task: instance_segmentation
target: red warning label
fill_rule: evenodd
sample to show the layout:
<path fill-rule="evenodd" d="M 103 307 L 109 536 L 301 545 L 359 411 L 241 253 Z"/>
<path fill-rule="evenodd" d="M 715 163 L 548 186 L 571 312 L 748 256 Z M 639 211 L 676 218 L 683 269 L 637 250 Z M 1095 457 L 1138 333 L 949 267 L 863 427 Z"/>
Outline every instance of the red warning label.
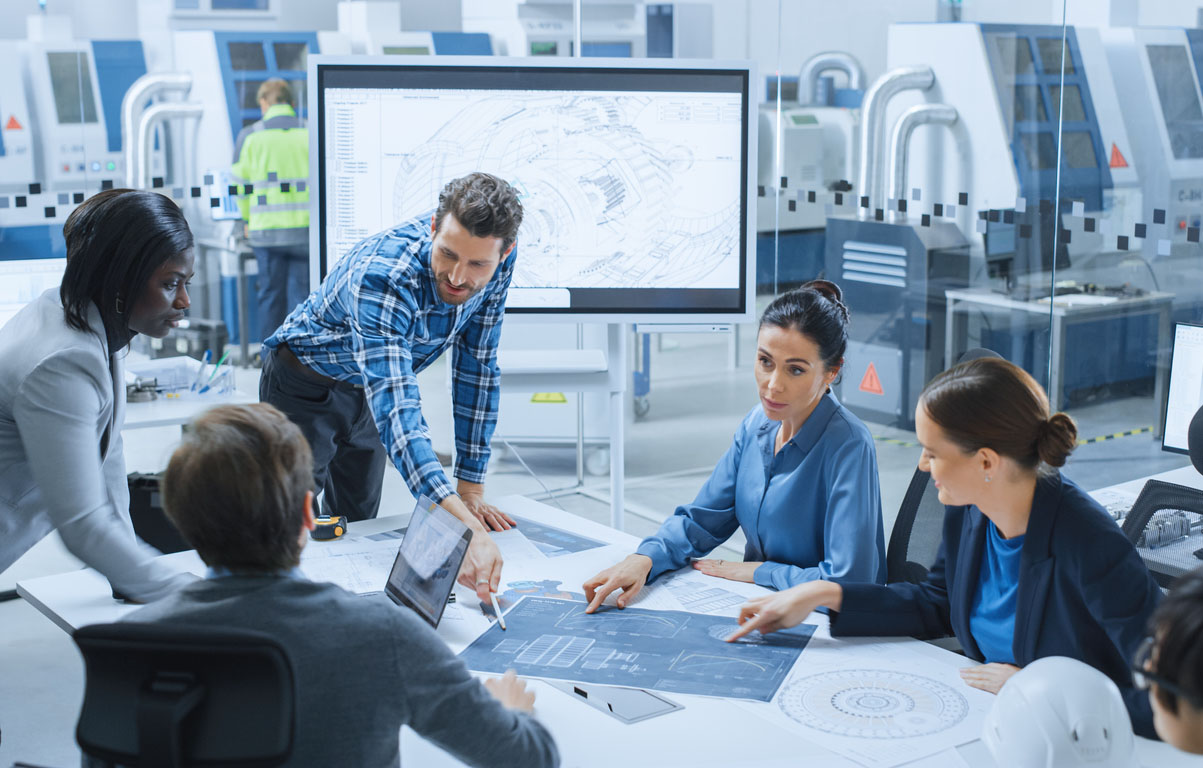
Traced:
<path fill-rule="evenodd" d="M 5 125 L 5 130 L 22 130 L 22 126 L 16 118 L 15 115 L 10 115 L 9 119 Z"/>
<path fill-rule="evenodd" d="M 1128 163 L 1120 151 L 1115 143 L 1113 143 L 1111 151 L 1109 166 L 1112 168 L 1124 168 L 1128 167 Z"/>
<path fill-rule="evenodd" d="M 878 395 L 884 395 L 884 391 L 874 365 L 871 361 L 859 385 L 859 390 L 868 393 Z"/>

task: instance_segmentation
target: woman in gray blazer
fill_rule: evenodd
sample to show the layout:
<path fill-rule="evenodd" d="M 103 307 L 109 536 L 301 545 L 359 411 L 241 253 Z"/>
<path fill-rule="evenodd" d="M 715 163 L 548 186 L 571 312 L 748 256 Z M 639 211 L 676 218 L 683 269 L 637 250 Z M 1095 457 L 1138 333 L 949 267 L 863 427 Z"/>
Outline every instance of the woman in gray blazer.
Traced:
<path fill-rule="evenodd" d="M 70 552 L 107 577 L 118 591 L 141 602 L 157 599 L 190 580 L 153 561 L 154 551 L 136 541 L 128 516 L 129 500 L 121 434 L 126 400 L 122 355 L 137 332 L 162 339 L 182 319 L 190 304 L 187 287 L 194 270 L 193 237 L 179 207 L 158 193 L 117 189 L 101 192 L 79 205 L 64 224 L 67 264 L 60 290 L 47 290 L 0 328 L 0 572 L 55 528 Z"/>

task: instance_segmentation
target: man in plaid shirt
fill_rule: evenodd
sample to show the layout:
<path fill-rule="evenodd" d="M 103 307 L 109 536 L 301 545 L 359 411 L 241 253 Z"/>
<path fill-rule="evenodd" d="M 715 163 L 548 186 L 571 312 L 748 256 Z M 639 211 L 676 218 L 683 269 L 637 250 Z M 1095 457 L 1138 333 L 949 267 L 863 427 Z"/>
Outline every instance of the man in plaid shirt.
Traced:
<path fill-rule="evenodd" d="M 523 213 L 516 191 L 505 181 L 482 172 L 451 181 L 440 193 L 438 209 L 363 240 L 333 266 L 322 285 L 289 315 L 282 326 L 266 341 L 259 397 L 283 411 L 301 430 L 313 449 L 315 488 L 324 492 L 321 512 L 357 520 L 377 516 L 386 457 L 390 457 L 414 495 L 425 494 L 475 531 L 459 580 L 488 602 L 488 591 L 498 589 L 502 559 L 485 528 L 508 529 L 514 521 L 483 500 L 483 486 L 498 409 L 500 374 L 496 359 L 506 296 L 516 259 L 515 242 Z M 453 348 L 452 378 L 457 487 L 453 490 L 431 447 L 416 376 L 446 350 Z"/>

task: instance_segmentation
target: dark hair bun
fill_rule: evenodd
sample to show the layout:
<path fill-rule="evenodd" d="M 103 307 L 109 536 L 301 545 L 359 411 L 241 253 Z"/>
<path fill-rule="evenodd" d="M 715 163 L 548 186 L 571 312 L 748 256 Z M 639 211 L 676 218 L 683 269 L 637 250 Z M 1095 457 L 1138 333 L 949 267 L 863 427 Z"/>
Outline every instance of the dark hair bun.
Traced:
<path fill-rule="evenodd" d="M 805 290 L 809 289 L 821 295 L 829 301 L 838 309 L 843 321 L 845 325 L 850 321 L 850 313 L 846 306 L 842 301 L 842 290 L 833 282 L 821 279 L 816 279 L 808 282 L 801 286 L 799 290 Z"/>
<path fill-rule="evenodd" d="M 800 286 L 804 289 L 812 289 L 820 293 L 834 302 L 842 304 L 842 291 L 835 283 L 821 279 L 814 279 Z"/>
<path fill-rule="evenodd" d="M 1076 446 L 1077 436 L 1077 429 L 1073 419 L 1063 412 L 1056 412 L 1040 426 L 1037 438 L 1036 452 L 1040 460 L 1052 467 L 1060 467 L 1064 465 L 1068 457 Z"/>

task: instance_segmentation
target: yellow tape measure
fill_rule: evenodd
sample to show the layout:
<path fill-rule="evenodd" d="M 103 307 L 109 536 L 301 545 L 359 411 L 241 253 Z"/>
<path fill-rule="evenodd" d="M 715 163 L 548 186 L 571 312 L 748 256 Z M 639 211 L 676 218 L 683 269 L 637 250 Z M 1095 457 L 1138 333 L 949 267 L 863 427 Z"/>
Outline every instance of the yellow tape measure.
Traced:
<path fill-rule="evenodd" d="M 340 538 L 345 534 L 348 528 L 348 519 L 344 516 L 337 516 L 321 515 L 314 519 L 315 527 L 310 533 L 311 538 L 315 540 L 332 540 Z"/>

